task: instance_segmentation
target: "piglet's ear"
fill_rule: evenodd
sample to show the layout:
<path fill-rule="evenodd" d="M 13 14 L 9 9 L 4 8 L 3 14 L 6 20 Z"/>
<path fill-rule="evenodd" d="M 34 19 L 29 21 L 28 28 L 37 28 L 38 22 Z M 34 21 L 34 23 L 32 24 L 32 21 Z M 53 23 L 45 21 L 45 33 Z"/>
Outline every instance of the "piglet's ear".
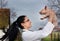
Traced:
<path fill-rule="evenodd" d="M 45 9 L 47 9 L 47 6 L 45 6 Z"/>

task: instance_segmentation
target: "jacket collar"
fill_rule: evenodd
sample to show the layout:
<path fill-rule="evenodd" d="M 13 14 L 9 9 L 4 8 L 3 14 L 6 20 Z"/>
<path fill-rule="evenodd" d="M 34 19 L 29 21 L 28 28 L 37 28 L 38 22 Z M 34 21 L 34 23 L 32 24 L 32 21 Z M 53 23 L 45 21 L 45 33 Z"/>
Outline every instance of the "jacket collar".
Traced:
<path fill-rule="evenodd" d="M 24 31 L 28 31 L 30 30 L 24 29 L 22 30 Z"/>

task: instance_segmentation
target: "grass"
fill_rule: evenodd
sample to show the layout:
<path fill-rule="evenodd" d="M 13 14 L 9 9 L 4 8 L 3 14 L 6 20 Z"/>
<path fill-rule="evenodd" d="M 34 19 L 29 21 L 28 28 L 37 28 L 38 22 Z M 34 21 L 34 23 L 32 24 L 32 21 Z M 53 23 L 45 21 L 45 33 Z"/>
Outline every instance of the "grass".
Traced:
<path fill-rule="evenodd" d="M 56 41 L 60 41 L 60 32 L 53 32 L 52 35 L 52 40 L 51 39 L 51 35 L 50 35 L 43 39 L 43 41 Z M 59 39 L 58 37 L 59 35 Z M 59 33 L 59 34 L 58 35 L 58 33 Z"/>

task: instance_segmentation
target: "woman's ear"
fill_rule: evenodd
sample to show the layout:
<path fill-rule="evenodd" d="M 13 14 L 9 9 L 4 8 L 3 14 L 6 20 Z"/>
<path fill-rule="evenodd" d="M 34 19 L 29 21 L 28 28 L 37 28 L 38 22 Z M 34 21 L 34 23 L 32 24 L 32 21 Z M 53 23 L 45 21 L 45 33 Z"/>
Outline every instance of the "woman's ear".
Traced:
<path fill-rule="evenodd" d="M 21 23 L 22 26 L 24 26 L 24 23 Z"/>

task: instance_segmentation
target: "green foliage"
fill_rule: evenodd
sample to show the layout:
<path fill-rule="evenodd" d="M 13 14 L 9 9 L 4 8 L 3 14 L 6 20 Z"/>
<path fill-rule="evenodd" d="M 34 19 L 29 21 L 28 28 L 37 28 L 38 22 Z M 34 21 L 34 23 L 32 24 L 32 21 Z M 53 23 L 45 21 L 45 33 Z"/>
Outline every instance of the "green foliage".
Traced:
<path fill-rule="evenodd" d="M 51 39 L 51 35 L 50 35 L 43 39 L 43 41 L 56 41 L 60 41 L 60 32 L 53 32 L 52 35 L 52 40 Z"/>

